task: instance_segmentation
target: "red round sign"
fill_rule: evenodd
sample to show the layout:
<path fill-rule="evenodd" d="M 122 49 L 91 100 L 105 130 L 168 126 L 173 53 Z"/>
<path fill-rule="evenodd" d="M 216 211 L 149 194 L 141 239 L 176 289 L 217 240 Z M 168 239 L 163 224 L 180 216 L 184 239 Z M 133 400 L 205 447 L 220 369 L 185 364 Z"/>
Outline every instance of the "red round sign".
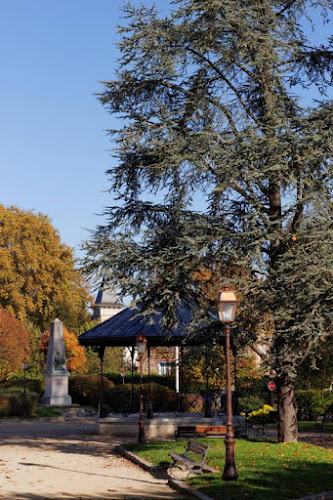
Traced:
<path fill-rule="evenodd" d="M 267 385 L 268 390 L 270 391 L 274 391 L 276 388 L 276 383 L 274 382 L 269 382 Z"/>

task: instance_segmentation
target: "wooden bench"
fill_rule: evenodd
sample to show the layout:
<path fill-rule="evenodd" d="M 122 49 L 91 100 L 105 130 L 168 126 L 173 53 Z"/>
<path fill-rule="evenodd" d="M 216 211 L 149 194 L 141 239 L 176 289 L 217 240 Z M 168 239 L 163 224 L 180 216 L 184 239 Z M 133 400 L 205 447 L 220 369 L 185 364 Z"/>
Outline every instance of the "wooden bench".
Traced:
<path fill-rule="evenodd" d="M 226 427 L 225 425 L 221 426 L 207 425 L 200 425 L 196 427 L 195 431 L 197 435 L 207 436 L 205 435 L 212 436 L 216 436 L 223 435 L 223 437 L 226 433 Z"/>
<path fill-rule="evenodd" d="M 180 425 L 175 432 L 175 437 L 191 437 L 195 436 L 195 432 L 196 426 L 193 425 L 191 426 Z"/>
<path fill-rule="evenodd" d="M 185 453 L 181 454 L 176 453 L 172 451 L 169 454 L 173 461 L 170 471 L 175 465 L 180 464 L 185 465 L 188 471 L 188 473 L 192 472 L 197 474 L 202 473 L 204 469 L 213 470 L 205 465 L 207 454 L 210 446 L 197 442 L 192 439 L 188 441 L 187 446 Z M 196 460 L 201 457 L 200 461 Z"/>

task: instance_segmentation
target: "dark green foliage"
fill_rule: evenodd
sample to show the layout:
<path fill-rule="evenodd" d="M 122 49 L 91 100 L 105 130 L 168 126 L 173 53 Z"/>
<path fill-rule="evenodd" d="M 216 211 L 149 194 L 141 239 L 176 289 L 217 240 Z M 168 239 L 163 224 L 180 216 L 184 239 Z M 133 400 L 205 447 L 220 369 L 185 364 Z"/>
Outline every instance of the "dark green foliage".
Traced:
<path fill-rule="evenodd" d="M 172 390 L 164 386 L 155 383 L 151 383 L 150 388 L 150 396 L 153 403 L 153 408 L 154 412 L 167 411 L 173 411 L 178 409 L 178 403 L 177 394 Z M 123 385 L 117 386 L 108 392 L 105 397 L 106 404 L 111 412 L 129 413 L 131 410 L 131 384 L 125 384 Z M 139 397 L 140 389 L 139 385 L 134 385 L 133 401 L 132 406 L 133 411 L 136 412 L 139 410 Z M 147 401 L 149 392 L 147 383 L 145 384 L 143 389 L 144 393 L 144 400 Z"/>
<path fill-rule="evenodd" d="M 24 385 L 24 381 L 23 377 L 8 380 L 0 384 L 0 394 L 6 394 L 15 393 L 19 391 L 23 391 Z M 40 378 L 28 379 L 27 377 L 26 384 L 26 389 L 30 392 L 35 393 L 39 395 L 42 395 L 44 391 L 44 380 Z"/>
<path fill-rule="evenodd" d="M 0 394 L 0 417 L 30 417 L 34 415 L 36 411 L 38 400 L 38 394 L 29 393 L 28 392 L 26 396 L 22 393 L 13 393 L 9 394 Z"/>
<path fill-rule="evenodd" d="M 175 386 L 175 379 L 173 376 L 165 375 L 162 376 L 154 374 L 151 374 L 150 377 L 151 382 L 173 389 Z M 122 378 L 119 373 L 106 373 L 106 377 L 110 380 L 116 385 L 122 385 Z M 134 372 L 133 379 L 134 384 L 139 384 L 140 380 L 139 372 Z M 131 384 L 132 379 L 131 374 L 127 374 L 124 378 L 125 384 Z M 144 384 L 148 384 L 148 375 L 143 375 Z"/>
<path fill-rule="evenodd" d="M 264 357 L 268 365 L 276 370 L 280 396 L 280 439 L 297 440 L 296 411 L 293 394 L 299 366 L 332 330 L 333 259 L 332 142 L 333 121 L 332 104 L 325 96 L 332 74 L 332 38 L 319 47 L 310 42 L 303 26 L 304 17 L 310 10 L 327 15 L 333 10 L 330 0 L 310 1 L 259 0 L 253 3 L 239 0 L 176 0 L 169 15 L 161 17 L 154 8 L 127 6 L 127 25 L 121 29 L 121 57 L 116 79 L 105 83 L 100 99 L 111 114 L 120 114 L 126 121 L 119 129 L 111 131 L 115 138 L 118 163 L 110 169 L 111 189 L 118 196 L 117 206 L 107 209 L 108 225 L 99 228 L 86 247 L 85 267 L 88 273 L 108 273 L 124 293 L 140 299 L 145 312 L 162 307 L 164 326 L 168 329 L 175 327 L 177 306 L 185 297 L 197 305 L 197 314 L 191 335 L 204 328 L 212 335 L 221 329 L 205 312 L 205 306 L 216 308 L 215 302 L 207 297 L 197 273 L 204 269 L 211 270 L 216 291 L 225 283 L 235 287 L 242 298 L 237 324 L 250 333 L 249 340 L 259 333 L 270 340 L 270 348 Z M 301 90 L 315 87 L 319 99 L 306 108 L 298 98 Z"/>
<path fill-rule="evenodd" d="M 10 415 L 11 406 L 10 403 L 9 397 L 4 395 L 0 395 L 0 416 L 2 417 L 6 417 Z"/>
<path fill-rule="evenodd" d="M 72 402 L 77 404 L 90 406 L 97 407 L 101 396 L 101 381 L 100 376 L 96 375 L 76 375 L 70 377 L 69 382 L 69 393 L 72 398 Z M 114 383 L 103 376 L 103 380 L 104 392 L 106 393 L 114 387 Z"/>
<path fill-rule="evenodd" d="M 238 391 L 240 397 L 244 397 L 257 396 L 265 401 L 269 401 L 270 397 L 270 392 L 267 388 L 267 385 L 270 380 L 269 376 L 264 376 L 264 377 L 247 381 L 247 385 L 241 385 L 242 380 L 240 380 Z"/>
<path fill-rule="evenodd" d="M 306 360 L 301 366 L 299 372 L 299 377 L 297 381 L 297 389 L 329 389 L 333 380 L 333 365 L 332 361 L 333 357 L 333 335 L 330 335 L 325 341 L 320 343 L 316 352 Z"/>
<path fill-rule="evenodd" d="M 324 415 L 326 409 L 333 404 L 333 393 L 328 391 L 312 390 L 306 390 L 302 391 L 297 391 L 298 413 L 298 418 L 303 421 L 314 420 Z"/>
<path fill-rule="evenodd" d="M 248 414 L 254 411 L 261 409 L 264 406 L 262 405 L 268 402 L 258 396 L 252 395 L 253 396 L 241 397 L 239 398 L 238 403 L 238 408 L 240 413 L 244 413 Z"/>

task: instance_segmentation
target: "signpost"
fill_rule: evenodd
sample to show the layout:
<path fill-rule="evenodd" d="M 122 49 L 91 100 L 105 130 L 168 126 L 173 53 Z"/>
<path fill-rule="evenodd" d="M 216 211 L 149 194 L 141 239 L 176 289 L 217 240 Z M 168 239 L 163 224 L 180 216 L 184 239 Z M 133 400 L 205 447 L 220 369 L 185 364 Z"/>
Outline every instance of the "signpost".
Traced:
<path fill-rule="evenodd" d="M 276 383 L 272 381 L 270 381 L 267 385 L 267 387 L 271 394 L 271 405 L 273 408 L 274 404 L 274 394 L 273 394 L 276 389 Z"/>

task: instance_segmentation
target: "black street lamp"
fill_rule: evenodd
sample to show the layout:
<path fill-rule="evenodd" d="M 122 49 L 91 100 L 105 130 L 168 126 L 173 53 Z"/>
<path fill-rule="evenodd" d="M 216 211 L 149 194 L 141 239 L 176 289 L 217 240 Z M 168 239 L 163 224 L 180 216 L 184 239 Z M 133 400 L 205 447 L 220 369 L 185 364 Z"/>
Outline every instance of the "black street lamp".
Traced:
<path fill-rule="evenodd" d="M 140 385 L 139 408 L 139 425 L 138 442 L 145 443 L 144 422 L 144 412 L 143 389 L 143 357 L 146 350 L 147 340 L 141 332 L 136 338 L 136 344 L 139 362 L 140 370 Z"/>
<path fill-rule="evenodd" d="M 24 396 L 26 396 L 26 371 L 27 371 L 29 367 L 28 362 L 26 358 L 24 358 L 22 362 L 22 368 L 24 372 L 23 388 L 24 392 Z"/>
<path fill-rule="evenodd" d="M 225 463 L 225 467 L 222 476 L 224 480 L 236 480 L 238 476 L 234 458 L 235 448 L 234 430 L 233 426 L 232 403 L 231 381 L 230 366 L 230 323 L 234 321 L 237 307 L 237 300 L 235 294 L 228 287 L 224 287 L 219 293 L 218 306 L 220 319 L 225 325 L 225 344 L 226 366 L 226 401 L 227 429 L 225 443 L 226 448 Z"/>

